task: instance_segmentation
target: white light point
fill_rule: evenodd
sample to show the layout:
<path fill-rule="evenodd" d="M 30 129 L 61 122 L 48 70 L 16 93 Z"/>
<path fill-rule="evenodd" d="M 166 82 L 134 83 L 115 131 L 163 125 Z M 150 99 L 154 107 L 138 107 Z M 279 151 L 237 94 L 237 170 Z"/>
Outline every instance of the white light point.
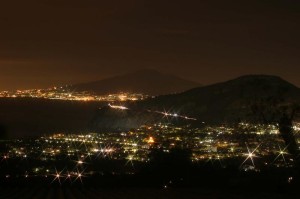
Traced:
<path fill-rule="evenodd" d="M 78 168 L 77 170 L 77 176 L 75 180 L 73 181 L 76 182 L 78 180 L 80 180 L 81 184 L 82 182 L 83 184 L 82 177 L 84 177 L 83 172 L 84 174 L 84 170 L 81 172 L 79 172 Z"/>
<path fill-rule="evenodd" d="M 85 163 L 81 160 L 80 159 L 77 163 L 80 165 L 84 164 Z"/>
<path fill-rule="evenodd" d="M 251 161 L 253 166 L 255 167 L 254 161 L 254 157 L 258 157 L 253 153 L 259 148 L 260 145 L 259 145 L 252 151 L 251 152 L 247 144 L 246 145 L 248 153 L 244 155 L 248 156 L 247 157 L 241 165 L 242 166 L 249 158 Z"/>
<path fill-rule="evenodd" d="M 57 180 L 61 186 L 61 180 L 60 182 L 61 174 L 63 171 L 60 172 L 59 173 L 55 167 L 55 174 L 54 175 L 55 177 L 51 183 L 52 183 Z"/>

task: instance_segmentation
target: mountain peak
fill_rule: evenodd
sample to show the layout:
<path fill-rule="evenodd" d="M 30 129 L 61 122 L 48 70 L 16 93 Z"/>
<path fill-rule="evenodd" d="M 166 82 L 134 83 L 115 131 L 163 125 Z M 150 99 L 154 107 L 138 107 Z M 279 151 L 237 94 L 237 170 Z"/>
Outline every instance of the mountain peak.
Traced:
<path fill-rule="evenodd" d="M 198 86 L 200 85 L 198 83 L 183 79 L 179 77 L 174 76 L 167 74 L 161 73 L 153 69 L 144 69 L 133 72 L 97 81 L 74 85 L 72 89 L 79 91 L 85 91 L 92 92 L 98 94 L 103 94 L 124 92 L 139 93 L 150 95 L 161 95 L 182 92 Z"/>
<path fill-rule="evenodd" d="M 245 85 L 247 85 L 247 87 L 252 86 L 262 87 L 267 85 L 274 88 L 284 87 L 297 88 L 296 86 L 278 76 L 268 75 L 245 75 L 232 80 L 227 81 L 227 83 L 232 84 L 238 84 L 242 86 Z"/>

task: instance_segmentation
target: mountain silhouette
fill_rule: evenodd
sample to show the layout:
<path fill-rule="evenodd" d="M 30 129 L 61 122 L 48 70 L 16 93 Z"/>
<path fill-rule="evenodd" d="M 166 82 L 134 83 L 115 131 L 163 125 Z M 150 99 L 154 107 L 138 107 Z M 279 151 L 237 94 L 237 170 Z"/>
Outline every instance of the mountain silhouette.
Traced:
<path fill-rule="evenodd" d="M 285 103 L 300 103 L 300 89 L 279 77 L 264 75 L 247 75 L 228 81 L 207 86 L 195 88 L 182 93 L 162 96 L 135 103 L 129 104 L 128 106 L 127 115 L 131 115 L 128 112 L 133 111 L 139 113 L 134 115 L 131 117 L 126 117 L 127 123 L 126 129 L 130 128 L 129 124 L 136 124 L 131 126 L 133 128 L 142 123 L 142 121 L 149 122 L 149 118 L 154 122 L 159 122 L 163 118 L 158 116 L 153 116 L 153 112 L 157 111 L 186 116 L 197 119 L 197 121 L 190 122 L 201 124 L 202 122 L 209 123 L 234 123 L 243 120 L 252 121 L 255 116 L 251 108 L 251 106 L 262 101 L 262 100 L 266 103 L 276 102 Z M 96 121 L 101 124 L 104 124 L 109 121 L 109 126 L 117 125 L 119 129 L 122 129 L 118 114 L 113 117 L 107 116 L 107 110 L 105 111 L 100 111 Z M 175 121 L 179 121 L 181 120 L 178 116 Z M 109 110 L 109 112 L 113 112 L 115 110 Z"/>
<path fill-rule="evenodd" d="M 107 94 L 123 92 L 140 93 L 154 96 L 182 92 L 198 86 L 201 84 L 194 82 L 190 81 L 174 76 L 158 72 L 154 70 L 150 69 L 143 69 L 135 72 L 117 76 L 97 81 L 73 85 L 69 89 L 77 91 L 86 91 L 98 94 Z"/>

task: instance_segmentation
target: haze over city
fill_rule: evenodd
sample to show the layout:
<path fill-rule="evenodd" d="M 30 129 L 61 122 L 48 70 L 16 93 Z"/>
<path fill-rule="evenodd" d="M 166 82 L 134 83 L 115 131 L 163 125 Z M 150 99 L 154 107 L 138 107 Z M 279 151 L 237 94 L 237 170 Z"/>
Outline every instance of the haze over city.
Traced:
<path fill-rule="evenodd" d="M 57 1 L 14 0 L 2 2 L 0 10 L 0 22 L 1 26 L 0 37 L 0 90 L 5 90 L 31 88 L 45 88 L 56 85 L 80 83 L 119 75 L 145 68 L 150 68 L 166 73 L 171 74 L 206 85 L 231 79 L 246 74 L 261 74 L 278 75 L 300 87 L 299 74 L 300 17 L 299 13 L 300 5 L 299 1 L 289 0 L 281 0 L 269 1 L 254 0 L 240 1 L 236 0 L 188 1 L 135 0 L 125 1 L 120 0 L 108 1 L 87 0 Z"/>

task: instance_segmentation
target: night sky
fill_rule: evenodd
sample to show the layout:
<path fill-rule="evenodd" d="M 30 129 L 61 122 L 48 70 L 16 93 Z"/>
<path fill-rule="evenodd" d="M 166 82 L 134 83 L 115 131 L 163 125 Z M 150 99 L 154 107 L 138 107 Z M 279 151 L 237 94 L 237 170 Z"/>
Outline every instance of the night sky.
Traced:
<path fill-rule="evenodd" d="M 180 0 L 35 0 L 7 0 L 0 2 L 0 90 L 46 87 L 68 83 L 75 83 L 96 80 L 145 68 L 151 68 L 162 72 L 176 75 L 205 84 L 227 80 L 245 74 L 267 74 L 278 75 L 300 87 L 300 0 L 294 0 Z"/>

